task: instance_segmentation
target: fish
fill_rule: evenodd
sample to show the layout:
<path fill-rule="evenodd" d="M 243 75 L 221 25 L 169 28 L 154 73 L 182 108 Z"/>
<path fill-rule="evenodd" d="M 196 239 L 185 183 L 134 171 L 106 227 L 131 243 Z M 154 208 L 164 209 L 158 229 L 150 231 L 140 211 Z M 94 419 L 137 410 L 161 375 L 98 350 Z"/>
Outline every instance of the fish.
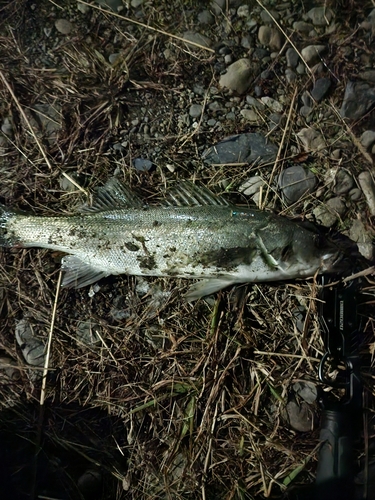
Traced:
<path fill-rule="evenodd" d="M 63 273 L 62 286 L 80 288 L 90 285 L 105 277 L 124 274 L 138 276 L 182 278 L 196 280 L 186 293 L 186 300 L 191 301 L 209 295 L 231 285 L 252 282 L 271 282 L 306 278 L 335 269 L 343 258 L 343 252 L 329 239 L 295 221 L 271 212 L 230 204 L 225 198 L 213 195 L 207 188 L 186 181 L 178 184 L 167 194 L 164 201 L 156 206 L 146 204 L 117 178 L 111 178 L 106 184 L 98 189 L 91 205 L 87 205 L 74 215 L 40 216 L 22 212 L 0 205 L 0 245 L 4 247 L 38 247 L 66 253 L 61 262 Z"/>

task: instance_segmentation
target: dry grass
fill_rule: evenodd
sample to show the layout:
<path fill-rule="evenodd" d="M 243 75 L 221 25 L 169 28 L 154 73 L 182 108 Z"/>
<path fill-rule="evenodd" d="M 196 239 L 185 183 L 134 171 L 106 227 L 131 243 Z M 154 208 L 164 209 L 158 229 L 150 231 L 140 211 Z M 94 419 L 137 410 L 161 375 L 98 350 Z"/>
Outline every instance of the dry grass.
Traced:
<path fill-rule="evenodd" d="M 280 498 L 294 475 L 300 483 L 311 482 L 316 468 L 318 430 L 300 434 L 290 429 L 282 415 L 292 383 L 301 379 L 316 381 L 318 361 L 323 353 L 316 313 L 316 286 L 313 281 L 290 284 L 244 286 L 217 294 L 216 299 L 186 305 L 180 298 L 187 285 L 184 281 L 150 279 L 147 294 L 137 293 L 136 280 L 130 276 L 104 280 L 93 297 L 86 290 L 60 291 L 53 313 L 58 280 L 60 255 L 40 250 L 15 249 L 1 253 L 0 274 L 1 305 L 0 353 L 17 362 L 20 375 L 13 380 L 1 375 L 1 431 L 11 436 L 16 432 L 32 444 L 29 454 L 31 462 L 35 447 L 42 447 L 48 459 L 58 455 L 68 478 L 64 484 L 72 498 L 79 498 L 73 484 L 88 464 L 98 464 L 106 474 L 101 498 L 164 499 L 211 499 Z M 103 184 L 115 172 L 153 204 L 177 178 L 193 178 L 218 191 L 234 192 L 236 201 L 249 203 L 235 191 L 250 175 L 260 171 L 268 183 L 261 205 L 289 215 L 310 218 L 311 208 L 319 202 L 312 194 L 291 207 L 284 206 L 276 190 L 274 180 L 298 149 L 297 101 L 308 81 L 299 81 L 294 89 L 285 88 L 287 123 L 268 135 L 280 148 L 277 161 L 272 165 L 205 166 L 199 157 L 206 146 L 230 134 L 248 131 L 248 123 L 225 121 L 223 131 L 207 129 L 201 119 L 196 130 L 182 126 L 178 118 L 191 104 L 192 73 L 207 88 L 216 83 L 212 52 L 186 46 L 178 36 L 186 27 L 185 9 L 198 7 L 194 2 L 180 2 L 177 17 L 162 2 L 155 7 L 146 3 L 144 21 L 138 22 L 95 8 L 86 17 L 77 15 L 73 2 L 66 1 L 53 11 L 56 17 L 74 16 L 77 29 L 70 37 L 43 35 L 43 27 L 51 25 L 52 2 L 43 1 L 34 9 L 25 0 L 15 0 L 0 5 L 0 117 L 12 119 L 14 136 L 4 139 L 0 157 L 1 195 L 6 203 L 40 214 L 71 213 L 97 185 Z M 328 146 L 345 146 L 340 164 L 328 155 L 311 155 L 307 160 L 323 185 L 327 168 L 347 167 L 355 175 L 362 169 L 363 152 L 358 149 L 359 124 L 349 129 L 332 114 L 321 126 Z M 46 384 L 25 363 L 14 338 L 15 323 L 28 316 L 37 337 L 46 342 L 50 334 L 51 347 Z M 146 138 L 132 129 L 132 120 L 148 113 L 150 126 L 160 127 L 160 135 Z M 140 173 L 131 167 L 131 160 L 159 149 L 152 173 Z M 89 321 L 98 333 L 99 343 L 88 347 L 76 336 L 81 321 Z M 320 114 L 338 107 L 342 93 L 333 93 L 331 101 L 320 104 Z M 117 38 L 122 58 L 111 66 L 107 56 L 114 50 L 109 41 Z M 294 311 L 300 306 L 307 312 L 302 334 L 297 328 Z M 73 191 L 66 191 L 59 183 L 65 174 L 77 184 Z M 126 144 L 120 154 L 110 146 L 118 141 Z M 365 328 L 371 337 L 374 322 L 369 318 Z M 43 114 L 51 117 L 49 128 L 43 125 Z M 167 47 L 173 55 L 169 60 L 161 56 Z M 351 44 L 350 27 L 345 34 L 345 43 Z M 349 212 L 354 217 L 359 207 L 352 204 Z M 202 101 L 205 106 L 211 97 L 208 92 Z M 215 94 L 224 100 L 229 98 L 219 92 Z"/>

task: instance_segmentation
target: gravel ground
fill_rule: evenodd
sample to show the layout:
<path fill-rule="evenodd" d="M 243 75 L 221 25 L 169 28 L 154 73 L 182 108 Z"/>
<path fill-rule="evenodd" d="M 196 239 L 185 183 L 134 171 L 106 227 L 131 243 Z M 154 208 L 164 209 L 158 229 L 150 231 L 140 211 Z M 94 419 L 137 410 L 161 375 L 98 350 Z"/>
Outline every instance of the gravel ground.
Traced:
<path fill-rule="evenodd" d="M 252 206 L 322 225 L 352 238 L 366 260 L 374 261 L 375 62 L 374 57 L 375 9 L 372 2 L 238 1 L 233 0 L 195 1 L 100 0 L 91 4 L 81 1 L 0 2 L 0 193 L 3 203 L 42 215 L 74 212 L 96 188 L 115 175 L 153 204 L 179 179 L 193 179 L 244 206 Z M 316 469 L 319 411 L 316 401 L 317 363 L 323 352 L 315 310 L 316 285 L 313 281 L 251 286 L 227 291 L 191 305 L 180 300 L 188 285 L 184 280 L 109 278 L 88 289 L 61 291 L 53 313 L 61 255 L 49 251 L 16 249 L 2 251 L 0 277 L 2 326 L 0 334 L 1 433 L 7 445 L 0 458 L 12 457 L 11 475 L 26 456 L 31 464 L 34 451 L 13 440 L 14 433 L 25 436 L 34 428 L 31 442 L 44 450 L 34 474 L 17 475 L 9 488 L 62 498 L 207 499 L 281 498 L 290 483 L 305 484 L 312 482 Z M 47 386 L 41 389 L 41 374 L 49 332 L 53 332 Z M 372 386 L 368 388 L 369 436 L 373 434 Z M 369 317 L 365 331 L 374 331 Z M 44 419 L 39 403 L 45 397 Z M 374 353 L 371 338 L 365 348 Z"/>

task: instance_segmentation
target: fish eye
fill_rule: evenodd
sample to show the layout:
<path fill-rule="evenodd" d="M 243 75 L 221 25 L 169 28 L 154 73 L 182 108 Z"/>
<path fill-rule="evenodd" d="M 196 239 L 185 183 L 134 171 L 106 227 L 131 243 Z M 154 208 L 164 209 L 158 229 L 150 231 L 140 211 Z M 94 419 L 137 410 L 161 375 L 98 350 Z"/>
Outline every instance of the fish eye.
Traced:
<path fill-rule="evenodd" d="M 316 247 L 316 248 L 321 249 L 327 248 L 329 245 L 327 238 L 322 234 L 318 234 L 314 235 L 314 243 Z"/>

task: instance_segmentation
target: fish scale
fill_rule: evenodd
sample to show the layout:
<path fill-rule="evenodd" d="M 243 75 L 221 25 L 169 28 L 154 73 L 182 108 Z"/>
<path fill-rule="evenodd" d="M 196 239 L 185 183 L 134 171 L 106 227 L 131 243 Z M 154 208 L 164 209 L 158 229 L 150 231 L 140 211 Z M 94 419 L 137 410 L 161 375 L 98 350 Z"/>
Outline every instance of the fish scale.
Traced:
<path fill-rule="evenodd" d="M 116 179 L 112 179 L 98 191 L 96 202 L 78 215 L 46 217 L 23 214 L 2 207 L 0 217 L 0 243 L 8 246 L 41 247 L 68 253 L 61 261 L 64 274 L 63 286 L 85 286 L 105 276 L 123 274 L 149 276 L 164 276 L 202 279 L 188 292 L 188 299 L 192 300 L 234 283 L 286 280 L 314 275 L 317 271 L 326 272 L 342 258 L 340 251 L 328 240 L 323 241 L 317 234 L 286 218 L 264 211 L 233 206 L 215 197 L 207 191 L 186 183 L 180 189 L 181 197 L 177 186 L 170 197 L 179 206 L 171 206 L 169 200 L 167 206 L 146 206 Z M 189 206 L 189 192 L 192 200 Z"/>

